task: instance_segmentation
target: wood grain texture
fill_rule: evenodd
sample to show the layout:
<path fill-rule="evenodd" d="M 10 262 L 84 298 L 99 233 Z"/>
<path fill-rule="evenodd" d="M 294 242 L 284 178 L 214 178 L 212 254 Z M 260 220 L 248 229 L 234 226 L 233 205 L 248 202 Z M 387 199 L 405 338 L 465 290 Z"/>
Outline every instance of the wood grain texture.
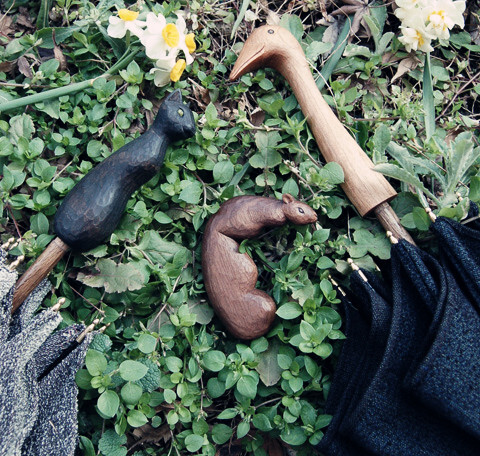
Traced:
<path fill-rule="evenodd" d="M 208 222 L 204 233 L 202 247 L 202 268 L 205 286 L 211 303 L 215 311 L 232 335 L 241 339 L 254 339 L 266 333 L 275 317 L 276 305 L 272 298 L 265 292 L 255 289 L 258 273 L 256 265 L 248 255 L 239 252 L 239 244 L 241 240 L 253 238 L 260 234 L 264 227 L 282 226 L 289 221 L 298 225 L 303 225 L 316 222 L 317 217 L 314 211 L 307 205 L 297 201 L 289 194 L 284 194 L 282 201 L 270 198 L 251 196 L 242 196 L 233 198 L 222 205 L 219 211 Z"/>
<path fill-rule="evenodd" d="M 396 196 L 395 190 L 381 174 L 373 171 L 373 163 L 344 127 L 323 98 L 315 83 L 301 46 L 295 38 L 287 29 L 277 26 L 266 25 L 255 29 L 246 41 L 229 78 L 233 81 L 246 73 L 264 67 L 274 68 L 285 77 L 291 86 L 325 159 L 339 163 L 343 169 L 345 176 L 345 182 L 342 186 L 346 194 L 362 216 L 368 213 L 382 203 L 390 200 Z"/>
<path fill-rule="evenodd" d="M 63 256 L 70 248 L 59 238 L 55 238 L 33 264 L 21 277 L 17 282 L 12 303 L 12 314 L 19 307 L 30 294 L 35 287 L 44 279 Z"/>
<path fill-rule="evenodd" d="M 160 170 L 169 142 L 190 137 L 195 133 L 195 124 L 192 113 L 188 107 L 182 103 L 180 91 L 176 90 L 161 105 L 154 123 L 147 132 L 125 145 L 91 170 L 71 191 L 65 198 L 57 211 L 54 221 L 54 229 L 57 235 L 74 250 L 87 251 L 102 243 L 114 230 L 121 218 L 127 202 L 133 192 L 153 177 Z"/>

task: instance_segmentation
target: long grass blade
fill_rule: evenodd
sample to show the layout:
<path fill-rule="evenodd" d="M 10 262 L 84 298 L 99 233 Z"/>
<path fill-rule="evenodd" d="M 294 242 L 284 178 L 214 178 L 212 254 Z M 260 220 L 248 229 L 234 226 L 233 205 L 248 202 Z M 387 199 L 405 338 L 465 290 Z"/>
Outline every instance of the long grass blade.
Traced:
<path fill-rule="evenodd" d="M 430 53 L 427 53 L 425 57 L 425 61 L 423 79 L 423 102 L 425 114 L 425 122 L 426 140 L 430 139 L 433 135 L 435 131 L 435 112 L 433 92 L 433 88 L 431 72 Z"/>
<path fill-rule="evenodd" d="M 321 90 L 324 86 L 337 66 L 337 64 L 342 55 L 348 41 L 349 32 L 351 28 L 352 20 L 353 16 L 348 16 L 333 48 L 331 55 L 322 69 L 319 77 L 316 81 L 317 88 Z"/>

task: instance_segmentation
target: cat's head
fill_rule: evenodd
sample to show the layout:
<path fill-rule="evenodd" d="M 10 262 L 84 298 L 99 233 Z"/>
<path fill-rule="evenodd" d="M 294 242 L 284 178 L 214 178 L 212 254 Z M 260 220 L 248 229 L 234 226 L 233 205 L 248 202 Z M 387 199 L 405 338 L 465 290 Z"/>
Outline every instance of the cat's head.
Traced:
<path fill-rule="evenodd" d="M 165 99 L 160 107 L 152 128 L 153 128 L 159 133 L 164 133 L 173 141 L 187 139 L 195 134 L 195 123 L 192 111 L 191 111 L 187 105 L 182 102 L 182 98 L 181 91 L 178 89 L 173 92 Z"/>

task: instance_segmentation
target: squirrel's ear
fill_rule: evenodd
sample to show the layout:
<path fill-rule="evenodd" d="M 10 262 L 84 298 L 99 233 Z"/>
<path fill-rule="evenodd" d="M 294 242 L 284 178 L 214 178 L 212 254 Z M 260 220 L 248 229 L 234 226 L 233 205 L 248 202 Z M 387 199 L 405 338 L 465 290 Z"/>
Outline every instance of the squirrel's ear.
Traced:
<path fill-rule="evenodd" d="M 170 94 L 169 94 L 165 100 L 166 101 L 182 102 L 182 97 L 181 90 L 179 89 L 177 89 Z"/>
<path fill-rule="evenodd" d="M 295 200 L 292 195 L 291 195 L 287 193 L 282 195 L 282 199 L 285 204 L 288 204 L 294 202 Z"/>

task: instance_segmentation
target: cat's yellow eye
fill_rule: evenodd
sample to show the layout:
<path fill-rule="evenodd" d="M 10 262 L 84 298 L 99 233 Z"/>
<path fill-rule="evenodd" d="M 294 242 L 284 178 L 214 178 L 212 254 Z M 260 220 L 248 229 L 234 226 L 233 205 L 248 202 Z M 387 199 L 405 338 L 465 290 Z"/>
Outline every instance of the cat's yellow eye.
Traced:
<path fill-rule="evenodd" d="M 185 112 L 181 109 L 178 109 L 177 113 L 178 113 L 180 117 L 183 117 L 184 113 Z"/>

